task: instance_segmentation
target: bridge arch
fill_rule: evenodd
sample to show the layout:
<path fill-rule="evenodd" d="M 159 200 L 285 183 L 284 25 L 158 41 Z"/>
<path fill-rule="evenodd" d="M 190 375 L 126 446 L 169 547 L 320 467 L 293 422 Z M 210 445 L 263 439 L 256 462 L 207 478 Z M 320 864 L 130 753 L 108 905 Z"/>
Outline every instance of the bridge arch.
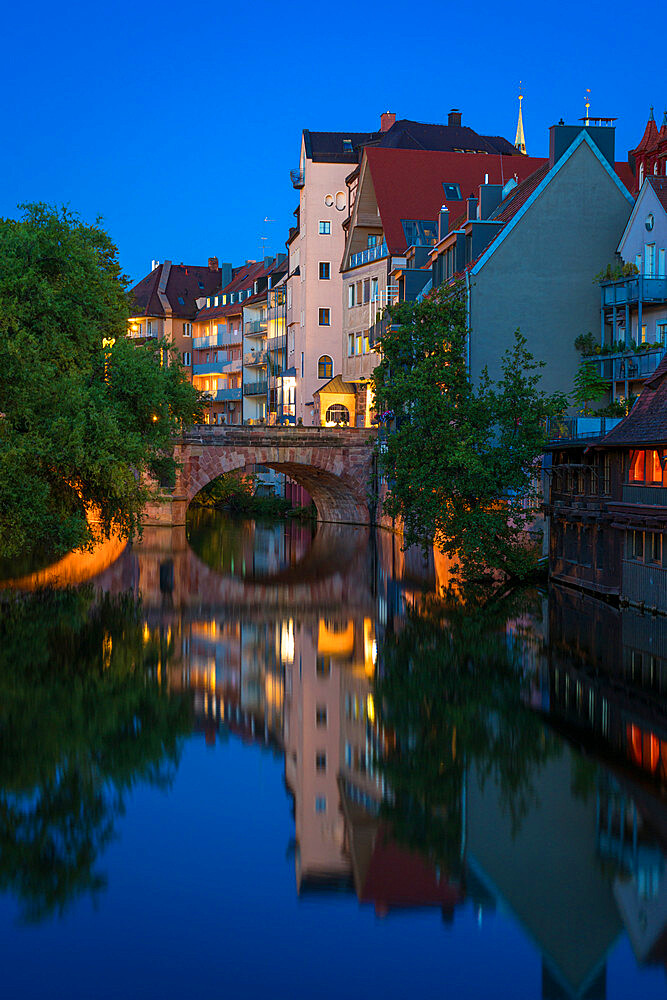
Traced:
<path fill-rule="evenodd" d="M 369 503 L 373 462 L 373 447 L 367 430 L 351 428 L 301 427 L 213 426 L 197 428 L 185 434 L 175 454 L 180 466 L 174 491 L 160 503 L 148 505 L 144 521 L 148 524 L 184 524 L 187 507 L 197 493 L 220 475 L 259 463 L 287 475 L 306 489 L 315 503 L 319 520 L 339 523 L 370 524 Z"/>

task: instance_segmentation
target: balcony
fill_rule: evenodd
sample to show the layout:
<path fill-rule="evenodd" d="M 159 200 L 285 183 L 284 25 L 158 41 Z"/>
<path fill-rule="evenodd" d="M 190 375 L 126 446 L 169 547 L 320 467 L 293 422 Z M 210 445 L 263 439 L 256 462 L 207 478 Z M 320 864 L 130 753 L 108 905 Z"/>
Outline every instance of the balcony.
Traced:
<path fill-rule="evenodd" d="M 126 336 L 130 339 L 158 339 L 158 332 L 157 328 L 153 327 L 148 332 L 144 324 L 138 329 L 129 329 Z"/>
<path fill-rule="evenodd" d="M 214 390 L 210 391 L 208 394 L 211 400 L 217 402 L 233 402 L 240 401 L 242 396 L 242 391 L 240 385 L 239 387 Z"/>
<path fill-rule="evenodd" d="M 243 396 L 267 396 L 268 390 L 268 383 L 265 379 L 264 381 L 260 381 L 244 383 L 243 388 Z"/>
<path fill-rule="evenodd" d="M 298 168 L 290 170 L 290 178 L 294 188 L 299 189 L 303 188 L 305 184 L 305 172 L 301 168 Z"/>
<path fill-rule="evenodd" d="M 644 379 L 653 373 L 657 368 L 665 353 L 665 347 L 638 352 L 628 351 L 598 357 L 594 356 L 587 357 L 585 361 L 595 363 L 599 370 L 601 377 L 610 382 Z"/>
<path fill-rule="evenodd" d="M 192 343 L 193 349 L 204 349 L 220 347 L 238 346 L 241 341 L 241 331 L 228 332 L 223 333 L 219 333 L 207 336 L 193 338 Z"/>
<path fill-rule="evenodd" d="M 557 442 L 573 442 L 584 439 L 599 438 L 610 432 L 624 418 L 618 417 L 581 416 L 561 419 L 551 418 L 547 419 L 547 439 L 550 443 Z"/>
<path fill-rule="evenodd" d="M 250 336 L 257 335 L 265 333 L 267 326 L 267 319 L 244 323 L 245 335 Z"/>
<path fill-rule="evenodd" d="M 267 350 L 273 352 L 279 351 L 284 349 L 286 343 L 286 339 L 285 335 L 281 335 L 281 336 L 269 338 L 267 340 Z"/>
<path fill-rule="evenodd" d="M 255 351 L 251 352 L 248 352 L 243 355 L 243 363 L 245 367 L 260 366 L 265 366 L 268 364 L 269 356 L 267 351 Z"/>
<path fill-rule="evenodd" d="M 614 281 L 606 281 L 600 282 L 603 307 L 622 306 L 639 302 L 648 303 L 658 303 L 667 301 L 667 277 L 647 277 L 640 274 Z"/>
<path fill-rule="evenodd" d="M 388 249 L 384 239 L 381 243 L 351 255 L 349 267 L 353 268 L 388 256 Z"/>
<path fill-rule="evenodd" d="M 224 374 L 241 372 L 241 358 L 227 362 L 216 362 L 199 364 L 197 363 L 193 364 L 193 376 L 225 375 Z"/>

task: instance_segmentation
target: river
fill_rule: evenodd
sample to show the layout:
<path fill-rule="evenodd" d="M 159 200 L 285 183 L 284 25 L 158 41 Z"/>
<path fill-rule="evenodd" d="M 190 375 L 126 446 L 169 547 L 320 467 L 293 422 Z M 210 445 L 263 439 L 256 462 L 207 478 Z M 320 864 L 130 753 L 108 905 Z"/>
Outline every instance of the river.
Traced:
<path fill-rule="evenodd" d="M 0 604 L 0 950 L 5 994 L 25 998 L 179 998 L 191 996 L 529 998 L 533 1000 L 667 998 L 667 620 L 618 609 L 563 588 L 435 597 L 447 580 L 442 567 L 388 533 L 344 526 L 232 520 L 217 512 L 199 511 L 184 529 L 147 529 L 141 542 L 71 559 L 32 583 L 51 585 Z"/>

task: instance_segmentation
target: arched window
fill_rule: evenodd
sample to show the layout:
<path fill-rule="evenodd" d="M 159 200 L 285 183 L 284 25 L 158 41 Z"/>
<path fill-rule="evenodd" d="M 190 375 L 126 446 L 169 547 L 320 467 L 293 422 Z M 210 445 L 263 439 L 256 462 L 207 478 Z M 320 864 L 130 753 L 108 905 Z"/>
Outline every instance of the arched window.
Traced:
<path fill-rule="evenodd" d="M 325 378 L 333 378 L 333 364 L 332 359 L 329 355 L 324 355 L 319 358 L 318 365 L 318 378 L 322 379 Z"/>
<path fill-rule="evenodd" d="M 350 416 L 348 408 L 341 404 L 333 404 L 326 410 L 326 424 L 349 424 Z"/>

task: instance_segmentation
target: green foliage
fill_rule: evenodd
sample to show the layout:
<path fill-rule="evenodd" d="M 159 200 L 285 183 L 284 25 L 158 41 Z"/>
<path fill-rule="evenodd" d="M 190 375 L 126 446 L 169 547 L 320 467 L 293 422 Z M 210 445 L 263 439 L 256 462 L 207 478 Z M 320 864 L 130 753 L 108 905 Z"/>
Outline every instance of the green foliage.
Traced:
<path fill-rule="evenodd" d="M 582 360 L 574 378 L 574 384 L 575 388 L 572 397 L 573 404 L 580 408 L 582 414 L 588 414 L 592 412 L 588 404 L 605 396 L 608 392 L 608 385 L 601 376 L 598 363 Z"/>
<path fill-rule="evenodd" d="M 171 781 L 179 761 L 183 739 L 192 729 L 187 698 L 170 696 L 156 669 L 159 662 L 164 670 L 175 650 L 162 639 L 145 640 L 140 612 L 131 596 L 95 598 L 91 588 L 6 597 L 0 605 L 0 890 L 13 892 L 21 903 L 25 919 L 38 920 L 63 911 L 72 900 L 85 893 L 96 893 L 105 887 L 105 876 L 97 868 L 98 857 L 113 838 L 116 818 L 123 810 L 124 795 L 141 781 L 165 788 Z"/>
<path fill-rule="evenodd" d="M 508 645 L 506 631 L 507 619 L 537 604 L 529 594 L 517 594 L 497 602 L 428 601 L 420 608 L 410 610 L 399 634 L 388 633 L 379 649 L 380 675 L 376 682 L 375 700 L 381 725 L 391 734 L 386 755 L 378 763 L 391 794 L 383 808 L 395 837 L 455 873 L 460 865 L 464 818 L 463 813 L 464 783 L 474 777 L 482 786 L 488 779 L 498 787 L 503 805 L 517 829 L 535 797 L 534 779 L 546 759 L 560 751 L 554 742 L 546 738 L 542 720 L 523 703 L 530 679 L 523 672 L 517 646 Z"/>
<path fill-rule="evenodd" d="M 512 347 L 503 355 L 501 380 L 494 385 L 485 368 L 476 387 L 469 378 L 466 365 L 467 336 L 465 301 L 461 286 L 442 290 L 421 304 L 403 303 L 391 311 L 392 322 L 382 340 L 383 359 L 373 374 L 377 412 L 396 419 L 380 455 L 381 467 L 388 477 L 389 491 L 384 507 L 389 515 L 402 518 L 406 543 L 427 544 L 432 537 L 445 553 L 457 557 L 465 577 L 471 578 L 494 568 L 521 577 L 535 568 L 535 554 L 525 530 L 537 516 L 539 501 L 539 460 L 545 440 L 546 417 L 562 413 L 567 401 L 561 393 L 547 396 L 539 389 L 540 367 L 527 350 L 525 338 L 517 330 Z"/>
<path fill-rule="evenodd" d="M 253 473 L 234 471 L 216 478 L 200 491 L 193 500 L 191 506 L 223 510 L 235 515 L 262 517 L 275 517 L 287 515 L 292 510 L 289 501 L 276 495 L 264 495 L 258 491 L 259 481 L 257 475 Z"/>
<path fill-rule="evenodd" d="M 617 281 L 627 277 L 632 277 L 639 274 L 639 270 L 635 264 L 631 262 L 626 262 L 620 263 L 610 263 L 600 272 L 594 277 L 594 282 Z"/>
<path fill-rule="evenodd" d="M 596 341 L 591 332 L 589 331 L 588 333 L 579 335 L 575 338 L 574 345 L 577 350 L 581 352 L 584 356 L 593 354 L 597 350 L 599 353 L 599 345 Z"/>
<path fill-rule="evenodd" d="M 193 422 L 201 412 L 201 396 L 190 384 L 181 365 L 167 344 L 153 342 L 139 350 L 125 337 L 128 314 L 127 280 L 121 271 L 115 246 L 100 225 L 87 225 L 68 211 L 37 204 L 25 206 L 21 220 L 0 219 L 0 555 L 9 556 L 42 549 L 56 555 L 91 542 L 94 533 L 86 518 L 86 509 L 96 509 L 102 533 L 108 535 L 113 525 L 128 537 L 138 529 L 140 513 L 151 493 L 146 476 L 156 474 L 164 482 L 174 481 L 173 442 L 183 423 Z"/>

